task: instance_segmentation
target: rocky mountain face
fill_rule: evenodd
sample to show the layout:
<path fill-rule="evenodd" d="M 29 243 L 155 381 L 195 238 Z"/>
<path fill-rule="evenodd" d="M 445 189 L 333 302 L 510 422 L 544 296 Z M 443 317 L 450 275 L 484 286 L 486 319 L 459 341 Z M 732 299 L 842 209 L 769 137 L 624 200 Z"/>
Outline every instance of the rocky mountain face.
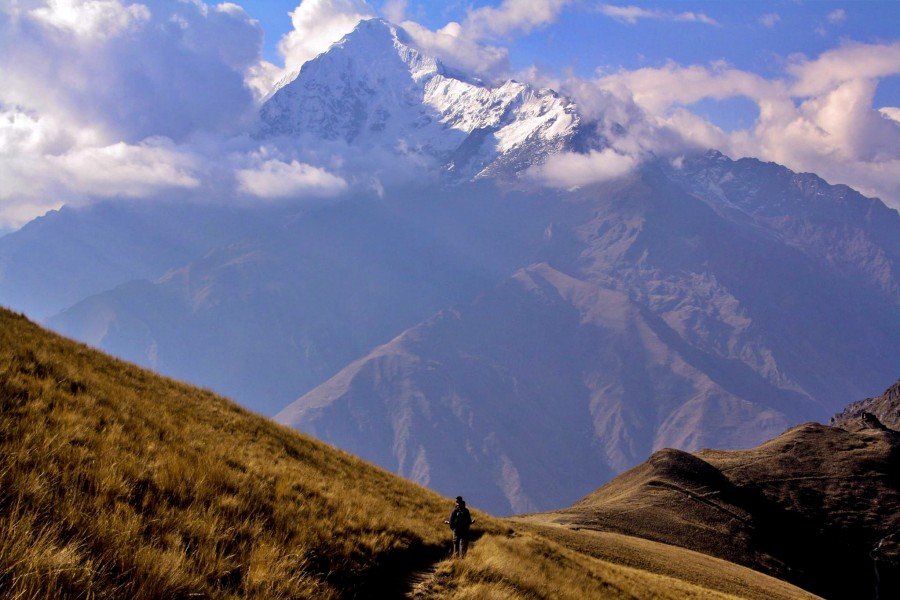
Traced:
<path fill-rule="evenodd" d="M 900 214 L 848 188 L 752 159 L 731 160 L 715 151 L 687 155 L 677 162 L 653 158 L 621 180 L 562 192 L 508 183 L 553 152 L 603 146 L 572 102 L 555 93 L 510 82 L 495 88 L 450 71 L 412 46 L 402 30 L 377 20 L 365 22 L 273 94 L 262 110 L 260 136 L 345 145 L 360 156 L 381 153 L 420 164 L 424 182 L 312 205 L 301 201 L 244 209 L 182 208 L 175 220 L 165 208 L 117 209 L 66 210 L 0 239 L 0 301 L 45 319 L 55 329 L 127 359 L 232 396 L 240 402 L 453 497 L 461 493 L 496 514 L 540 510 L 568 504 L 661 448 L 750 447 L 801 421 L 826 418 L 849 397 L 865 397 L 897 378 L 900 340 Z"/>
<path fill-rule="evenodd" d="M 645 462 L 623 474 L 566 509 L 524 517 L 525 521 L 581 529 L 618 532 L 648 538 L 704 552 L 766 572 L 828 598 L 895 597 L 900 590 L 900 497 L 900 432 L 865 418 L 847 418 L 840 428 L 808 423 L 789 430 L 754 449 L 739 451 L 704 450 L 693 454 L 671 449 L 659 450 Z"/>
<path fill-rule="evenodd" d="M 420 162 L 458 179 L 515 173 L 541 161 L 551 153 L 571 148 L 583 122 L 573 102 L 549 89 L 538 90 L 513 80 L 495 88 L 447 69 L 440 61 L 415 49 L 405 32 L 380 19 L 365 21 L 325 53 L 303 65 L 294 79 L 281 86 L 262 107 L 260 135 L 297 137 L 344 142 L 363 152 L 385 151 L 415 162 Z"/>
<path fill-rule="evenodd" d="M 473 300 L 442 311 L 356 361 L 279 413 L 276 419 L 326 439 L 447 494 L 458 489 L 485 499 L 486 507 L 499 512 L 522 512 L 569 503 L 590 490 L 590 479 L 602 480 L 662 448 L 749 447 L 803 420 L 822 417 L 839 402 L 835 390 L 858 394 L 865 386 L 855 379 L 863 371 L 880 381 L 889 380 L 899 365 L 887 350 L 900 336 L 895 296 L 874 285 L 860 285 L 865 273 L 848 280 L 823 263 L 812 250 L 799 249 L 748 212 L 729 210 L 716 195 L 685 187 L 663 166 L 649 166 L 637 177 L 613 186 L 571 193 L 548 218 L 538 259 Z M 696 159 L 715 169 L 734 162 L 714 153 Z M 865 220 L 856 224 L 865 233 Z"/>

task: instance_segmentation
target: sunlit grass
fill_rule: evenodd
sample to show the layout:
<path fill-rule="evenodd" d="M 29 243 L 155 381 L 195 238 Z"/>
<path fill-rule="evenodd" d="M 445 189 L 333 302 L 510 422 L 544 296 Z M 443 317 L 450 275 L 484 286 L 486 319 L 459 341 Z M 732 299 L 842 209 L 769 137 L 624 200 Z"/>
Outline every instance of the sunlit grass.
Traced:
<path fill-rule="evenodd" d="M 212 394 L 151 374 L 40 330 L 25 319 L 0 312 L 0 589 L 13 598 L 89 597 L 104 598 L 176 598 L 188 596 L 282 598 L 330 598 L 371 585 L 402 557 L 445 543 L 448 536 L 441 522 L 450 504 L 439 496 L 244 410 Z"/>
<path fill-rule="evenodd" d="M 669 577 L 620 566 L 572 551 L 538 536 L 525 534 L 512 537 L 492 535 L 480 541 L 464 560 L 447 560 L 439 568 L 432 582 L 420 590 L 419 597 L 447 598 L 453 600 L 528 598 L 553 598 L 561 600 L 581 600 L 585 598 L 620 598 L 717 599 L 735 597 Z"/>

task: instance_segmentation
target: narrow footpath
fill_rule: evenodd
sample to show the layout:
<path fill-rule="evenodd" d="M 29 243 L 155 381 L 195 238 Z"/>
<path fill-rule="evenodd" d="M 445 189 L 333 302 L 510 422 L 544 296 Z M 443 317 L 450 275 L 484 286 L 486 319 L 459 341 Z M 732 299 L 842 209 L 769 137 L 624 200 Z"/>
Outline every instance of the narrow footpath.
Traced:
<path fill-rule="evenodd" d="M 404 597 L 410 599 L 420 598 L 435 577 L 438 565 L 442 561 L 438 561 L 429 565 L 422 569 L 411 572 L 407 579 L 407 590 Z"/>

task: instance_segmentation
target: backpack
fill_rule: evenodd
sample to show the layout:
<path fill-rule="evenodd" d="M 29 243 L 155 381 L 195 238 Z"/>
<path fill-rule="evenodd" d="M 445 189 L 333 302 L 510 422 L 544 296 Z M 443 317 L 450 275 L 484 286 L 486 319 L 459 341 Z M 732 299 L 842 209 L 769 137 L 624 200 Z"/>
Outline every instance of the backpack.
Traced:
<path fill-rule="evenodd" d="M 450 520 L 450 528 L 456 531 L 467 531 L 469 528 L 472 522 L 471 516 L 469 510 L 465 507 L 461 507 L 454 510 Z"/>

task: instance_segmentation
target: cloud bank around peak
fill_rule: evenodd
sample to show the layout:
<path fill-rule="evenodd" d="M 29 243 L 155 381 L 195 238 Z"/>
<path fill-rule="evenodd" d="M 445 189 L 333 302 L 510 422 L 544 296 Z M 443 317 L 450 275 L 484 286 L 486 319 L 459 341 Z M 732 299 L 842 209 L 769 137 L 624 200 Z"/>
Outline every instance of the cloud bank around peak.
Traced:
<path fill-rule="evenodd" d="M 572 96 L 595 119 L 612 145 L 611 152 L 558 157 L 528 174 L 560 188 L 587 184 L 591 164 L 599 181 L 639 164 L 649 155 L 676 155 L 686 151 L 716 148 L 734 157 L 751 156 L 784 164 L 797 171 L 814 171 L 834 182 L 845 183 L 900 207 L 900 174 L 897 151 L 900 147 L 893 107 L 874 107 L 874 93 L 880 79 L 900 72 L 900 44 L 859 44 L 847 42 L 814 58 L 790 56 L 782 76 L 769 78 L 733 67 L 721 61 L 703 65 L 680 65 L 674 62 L 658 67 L 603 73 L 594 79 L 560 78 L 534 71 L 514 75 L 540 86 L 554 87 Z M 593 10 L 632 26 L 644 20 L 668 21 L 719 27 L 723 25 L 705 13 L 603 3 L 588 6 L 568 0 L 504 0 L 496 4 L 468 9 L 464 18 L 433 30 L 407 18 L 407 1 L 395 0 L 384 4 L 382 13 L 401 24 L 418 46 L 454 67 L 492 81 L 513 77 L 506 42 L 556 22 L 564 10 Z M 362 0 L 306 0 L 292 13 L 295 29 L 281 42 L 284 49 L 289 39 L 314 39 L 316 45 L 297 57 L 308 59 L 350 31 L 360 19 L 372 17 L 376 12 Z M 759 117 L 750 128 L 728 132 L 692 110 L 692 104 L 704 100 L 724 101 L 738 96 L 749 99 L 758 105 Z M 828 14 L 829 23 L 841 23 L 847 16 L 843 10 Z M 770 14 L 763 23 L 770 28 L 778 21 Z M 316 23 L 322 24 L 318 34 L 311 33 Z"/>
<path fill-rule="evenodd" d="M 815 172 L 833 183 L 846 183 L 867 195 L 881 197 L 889 206 L 900 207 L 900 108 L 875 106 L 875 92 L 881 79 L 900 74 L 900 43 L 864 44 L 848 42 L 816 57 L 791 56 L 781 77 L 767 78 L 720 62 L 683 66 L 673 62 L 660 66 L 598 74 L 594 79 L 571 77 L 556 80 L 534 70 L 519 75 L 541 85 L 550 85 L 573 97 L 589 118 L 597 119 L 617 153 L 631 157 L 636 165 L 648 155 L 676 156 L 687 151 L 715 148 L 735 158 L 749 156 L 785 165 L 795 171 Z M 723 101 L 733 98 L 747 98 L 757 105 L 759 116 L 750 127 L 728 132 L 692 110 L 692 105 L 703 100 Z M 585 184 L 587 157 L 571 156 L 569 169 L 556 158 L 546 180 L 557 187 Z M 610 170 L 599 155 L 592 157 L 598 162 L 597 181 L 606 179 Z M 608 154 L 612 165 L 625 164 Z M 622 127 L 608 128 L 609 122 Z"/>
<path fill-rule="evenodd" d="M 236 2 L 208 3 L 198 0 L 21 0 L 0 3 L 0 224 L 0 229 L 15 227 L 63 203 L 76 205 L 112 198 L 180 197 L 272 201 L 287 197 L 331 198 L 359 184 L 376 186 L 402 176 L 404 168 L 423 174 L 430 165 L 409 166 L 390 155 L 355 156 L 350 149 L 331 144 L 297 142 L 291 147 L 272 148 L 248 135 L 261 100 L 279 78 L 294 72 L 377 11 L 363 0 L 302 0 L 290 14 L 292 28 L 277 44 L 284 64 L 272 64 L 262 58 L 263 29 Z M 880 80 L 900 74 L 900 42 L 865 44 L 848 41 L 815 57 L 789 56 L 780 75 L 764 77 L 721 62 L 688 66 L 672 62 L 640 69 L 599 72 L 589 79 L 531 69 L 514 77 L 572 95 L 588 119 L 594 119 L 611 146 L 599 152 L 558 155 L 527 175 L 550 186 L 567 188 L 622 175 L 652 155 L 676 156 L 692 149 L 717 148 L 734 157 L 752 156 L 781 163 L 797 171 L 813 171 L 833 182 L 845 183 L 900 207 L 900 107 L 874 105 Z M 433 30 L 413 20 L 405 0 L 391 0 L 381 5 L 381 13 L 400 23 L 418 46 L 456 68 L 493 82 L 512 76 L 508 46 L 517 38 L 556 24 L 564 11 L 597 11 L 635 28 L 648 19 L 724 27 L 701 13 L 563 0 L 504 0 L 468 10 L 459 18 Z M 727 132 L 694 110 L 696 102 L 748 98 L 758 106 L 760 116 L 750 127 Z M 828 19 L 834 25 L 844 22 L 846 14 Z"/>
<path fill-rule="evenodd" d="M 527 173 L 530 178 L 551 187 L 570 189 L 617 179 L 633 171 L 641 161 L 638 155 L 621 153 L 611 148 L 600 151 L 590 151 L 586 154 L 570 152 L 552 155 L 543 164 L 530 168 Z"/>
<path fill-rule="evenodd" d="M 332 155 L 281 148 L 275 151 L 247 136 L 262 100 L 278 79 L 289 75 L 352 30 L 360 20 L 377 16 L 375 9 L 363 0 L 302 0 L 290 13 L 292 28 L 278 43 L 282 66 L 262 59 L 263 30 L 236 2 L 210 3 L 196 0 L 20 0 L 0 4 L 0 125 L 0 227 L 15 227 L 62 204 L 78 205 L 108 198 L 150 198 L 173 195 L 273 199 L 289 196 L 331 197 L 349 188 L 349 178 L 333 170 L 371 169 L 387 182 L 403 165 L 382 156 L 335 162 Z M 406 21 L 419 44 L 457 66 L 480 74 L 508 72 L 508 50 L 483 41 L 527 31 L 553 20 L 566 2 L 558 0 L 531 2 L 508 0 L 499 5 L 470 11 L 462 24 L 451 23 L 436 32 Z M 392 1 L 384 9 L 402 19 L 405 3 Z M 347 149 L 332 148 L 336 155 L 347 155 Z M 359 176 L 371 186 L 372 176 Z"/>
<path fill-rule="evenodd" d="M 296 72 L 304 63 L 325 51 L 334 43 L 352 31 L 361 20 L 377 16 L 375 10 L 363 0 L 304 0 L 290 13 L 293 29 L 280 40 L 278 48 L 285 61 L 284 70 L 289 73 Z"/>

